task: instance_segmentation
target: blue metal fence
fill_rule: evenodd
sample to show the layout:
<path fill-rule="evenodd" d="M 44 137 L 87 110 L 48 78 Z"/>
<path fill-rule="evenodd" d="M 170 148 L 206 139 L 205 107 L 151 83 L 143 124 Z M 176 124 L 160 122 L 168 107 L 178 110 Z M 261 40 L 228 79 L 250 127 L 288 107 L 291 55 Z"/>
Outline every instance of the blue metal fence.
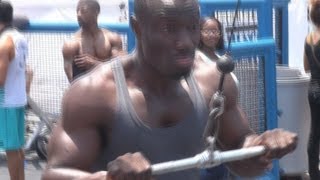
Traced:
<path fill-rule="evenodd" d="M 288 27 L 288 4 L 291 0 L 273 0 L 273 4 L 274 16 L 273 20 L 274 30 L 274 36 L 273 36 L 276 41 L 276 45 L 277 63 L 280 64 L 288 65 L 289 60 L 288 59 Z"/>
<path fill-rule="evenodd" d="M 275 41 L 271 38 L 262 38 L 257 41 L 251 42 L 238 42 L 232 44 L 232 52 L 236 60 L 240 61 L 245 58 L 251 57 L 252 58 L 257 58 L 261 61 L 262 67 L 257 67 L 258 71 L 257 76 L 255 80 L 261 82 L 262 80 L 265 88 L 257 87 L 256 89 L 260 95 L 258 100 L 258 111 L 265 111 L 259 113 L 258 121 L 260 129 L 264 124 L 265 128 L 263 131 L 267 129 L 273 129 L 277 127 L 277 105 L 276 82 L 276 73 L 275 64 L 276 60 L 275 45 Z M 259 179 L 263 180 L 270 179 L 279 179 L 279 166 L 278 161 L 275 161 L 272 171 Z M 265 119 L 263 119 L 263 115 L 265 115 Z M 248 71 L 247 69 L 246 73 L 247 75 Z M 248 101 L 254 101 L 253 99 Z M 254 122 L 256 120 L 250 120 Z M 263 97 L 265 99 L 260 99 Z"/>
<path fill-rule="evenodd" d="M 257 12 L 258 30 L 258 38 L 272 36 L 272 7 L 269 1 L 267 0 L 241 0 L 240 3 L 240 10 L 254 10 Z M 229 12 L 235 11 L 237 4 L 237 0 L 199 0 L 201 9 L 201 15 L 204 16 L 210 16 L 216 12 L 217 11 L 231 11 Z"/>

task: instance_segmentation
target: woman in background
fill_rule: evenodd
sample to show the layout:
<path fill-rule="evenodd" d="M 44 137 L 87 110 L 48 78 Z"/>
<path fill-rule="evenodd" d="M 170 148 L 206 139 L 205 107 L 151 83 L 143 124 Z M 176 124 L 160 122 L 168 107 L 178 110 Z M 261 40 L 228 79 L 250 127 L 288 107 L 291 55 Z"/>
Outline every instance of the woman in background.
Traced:
<path fill-rule="evenodd" d="M 309 174 L 311 180 L 320 180 L 319 167 L 319 152 L 320 130 L 320 0 L 310 0 L 309 19 L 314 26 L 314 30 L 308 34 L 305 41 L 304 56 L 304 67 L 305 71 L 311 73 L 311 78 L 309 86 L 308 94 L 308 98 L 310 106 L 311 116 L 311 122 L 309 139 L 308 144 L 308 156 Z"/>
<path fill-rule="evenodd" d="M 202 60 L 206 62 L 215 61 L 220 57 L 220 54 L 224 53 L 224 47 L 223 30 L 222 26 L 218 19 L 217 19 L 213 17 L 208 17 L 201 20 L 200 29 L 201 27 L 200 42 L 198 48 L 199 51 L 197 53 L 201 58 Z"/>

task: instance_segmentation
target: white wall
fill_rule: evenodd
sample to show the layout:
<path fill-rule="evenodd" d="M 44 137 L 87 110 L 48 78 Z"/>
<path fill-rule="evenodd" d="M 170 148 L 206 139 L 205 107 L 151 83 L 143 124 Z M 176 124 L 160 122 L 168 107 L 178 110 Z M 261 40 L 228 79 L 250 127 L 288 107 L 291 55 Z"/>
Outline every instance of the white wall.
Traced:
<path fill-rule="evenodd" d="M 289 26 L 289 58 L 289 66 L 292 67 L 296 67 L 303 68 L 303 61 L 304 41 L 306 36 L 308 32 L 309 27 L 308 29 L 309 24 L 307 20 L 307 0 L 292 0 L 289 4 L 289 18 L 288 22 Z"/>
<path fill-rule="evenodd" d="M 65 22 L 76 22 L 76 7 L 78 0 L 9 0 L 12 4 L 14 8 L 14 14 L 27 15 L 32 21 L 42 21 Z M 98 0 L 100 4 L 101 8 L 101 12 L 98 21 L 101 22 L 119 22 L 119 18 L 123 16 L 123 12 L 120 11 L 119 4 L 123 2 L 127 5 L 129 1 L 125 0 Z"/>

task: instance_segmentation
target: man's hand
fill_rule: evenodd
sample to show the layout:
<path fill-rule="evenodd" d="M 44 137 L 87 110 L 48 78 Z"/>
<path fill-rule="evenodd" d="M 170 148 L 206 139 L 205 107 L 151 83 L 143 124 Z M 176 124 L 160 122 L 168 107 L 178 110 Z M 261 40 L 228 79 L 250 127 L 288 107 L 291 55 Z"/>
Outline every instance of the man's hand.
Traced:
<path fill-rule="evenodd" d="M 130 154 L 129 153 L 119 157 L 115 160 L 109 163 L 107 167 L 108 172 L 107 175 L 107 180 L 149 180 L 152 178 L 151 173 L 151 167 L 150 163 L 145 159 L 141 153 L 138 153 Z"/>
<path fill-rule="evenodd" d="M 287 131 L 280 129 L 275 129 L 273 130 L 264 132 L 263 134 L 259 135 L 253 135 L 247 136 L 243 145 L 243 147 L 248 147 L 261 145 L 265 146 L 266 150 L 265 154 L 256 158 L 252 161 L 249 163 L 255 163 L 255 167 L 259 167 L 262 169 L 270 169 L 272 166 L 272 160 L 275 159 L 279 159 L 283 157 L 285 155 L 296 149 L 297 143 L 298 137 L 297 139 L 297 134 Z"/>
<path fill-rule="evenodd" d="M 78 68 L 88 70 L 100 63 L 100 61 L 96 58 L 92 56 L 89 54 L 83 54 L 79 55 L 75 56 L 75 57 L 74 61 L 76 65 Z"/>

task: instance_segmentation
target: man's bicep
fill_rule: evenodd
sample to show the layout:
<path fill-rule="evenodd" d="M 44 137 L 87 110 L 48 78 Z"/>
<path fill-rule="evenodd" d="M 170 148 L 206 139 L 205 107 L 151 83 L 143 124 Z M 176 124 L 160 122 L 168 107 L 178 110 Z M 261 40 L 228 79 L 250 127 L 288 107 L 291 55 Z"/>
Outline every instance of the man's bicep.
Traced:
<path fill-rule="evenodd" d="M 78 56 L 78 46 L 76 42 L 70 41 L 72 42 L 65 42 L 63 45 L 62 49 L 62 53 L 64 60 L 65 61 L 69 61 L 71 63 L 75 57 L 77 54 Z"/>
<path fill-rule="evenodd" d="M 239 105 L 238 102 L 238 89 L 236 84 L 232 77 L 233 76 L 227 76 L 226 82 L 226 87 L 224 87 L 225 99 L 225 110 L 220 121 L 220 131 L 219 136 L 221 147 L 224 149 L 232 149 L 239 148 L 242 144 L 242 142 L 247 135 L 253 133 L 249 126 L 249 123 L 246 115 Z"/>
<path fill-rule="evenodd" d="M 98 133 L 95 129 L 87 127 L 85 128 L 79 128 L 74 130 L 70 130 L 66 131 L 61 122 L 55 129 L 50 139 L 48 150 L 48 165 L 54 168 L 65 167 L 63 168 L 79 169 L 89 171 L 93 165 L 100 151 L 101 146 L 100 142 L 100 138 Z"/>
<path fill-rule="evenodd" d="M 2 37 L 4 38 L 0 39 L 0 86 L 3 86 L 5 82 L 6 78 L 6 76 L 10 61 L 10 56 L 13 56 L 14 54 L 14 45 L 12 39 L 8 37 Z"/>
<path fill-rule="evenodd" d="M 221 148 L 226 150 L 240 148 L 242 144 L 245 137 L 249 134 L 253 133 L 249 126 L 249 124 L 247 118 L 242 110 L 237 106 L 233 108 L 226 110 L 222 116 L 220 120 L 221 125 L 220 126 L 219 139 L 221 147 Z"/>
<path fill-rule="evenodd" d="M 49 163 L 53 166 L 60 166 L 84 170 L 90 170 L 90 168 L 93 164 L 101 150 L 101 138 L 98 129 L 97 121 L 98 117 L 96 112 L 94 111 L 96 108 L 87 103 L 93 98 L 87 96 L 82 98 L 84 92 L 87 90 L 80 86 L 74 87 L 72 86 L 65 94 L 62 105 L 62 118 L 54 132 L 50 140 L 49 151 Z"/>
<path fill-rule="evenodd" d="M 76 54 L 76 49 L 75 44 L 70 42 L 65 42 L 62 49 L 62 53 L 64 62 L 64 70 L 67 77 L 70 83 L 72 80 L 73 73 L 72 70 L 72 63 Z"/>

